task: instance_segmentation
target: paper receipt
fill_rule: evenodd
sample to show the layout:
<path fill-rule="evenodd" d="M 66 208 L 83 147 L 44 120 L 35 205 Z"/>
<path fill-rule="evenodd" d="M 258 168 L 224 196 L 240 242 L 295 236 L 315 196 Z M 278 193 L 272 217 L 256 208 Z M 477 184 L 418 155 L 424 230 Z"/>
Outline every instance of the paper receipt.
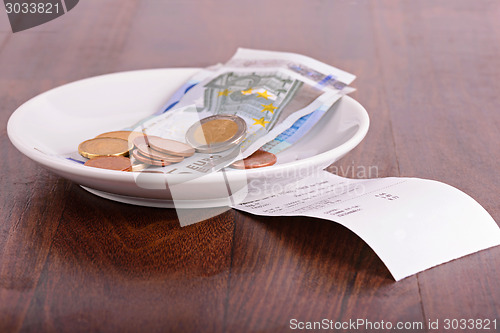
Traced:
<path fill-rule="evenodd" d="M 440 182 L 415 178 L 346 179 L 324 171 L 322 173 L 301 180 L 281 192 L 264 198 L 252 199 L 250 195 L 245 202 L 232 207 L 252 214 L 268 216 L 310 216 L 340 223 L 354 232 L 366 242 L 382 260 L 397 281 L 421 271 L 448 261 L 500 244 L 500 228 L 486 210 L 468 195 L 453 187 Z"/>

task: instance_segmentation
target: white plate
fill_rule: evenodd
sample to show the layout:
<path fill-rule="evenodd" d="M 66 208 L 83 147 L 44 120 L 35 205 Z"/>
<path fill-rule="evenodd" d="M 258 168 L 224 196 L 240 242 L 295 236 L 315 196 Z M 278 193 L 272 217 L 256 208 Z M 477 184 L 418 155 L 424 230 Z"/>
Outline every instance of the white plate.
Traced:
<path fill-rule="evenodd" d="M 148 174 L 130 173 L 87 167 L 55 156 L 76 151 L 79 143 L 104 132 L 125 128 L 159 110 L 171 94 L 199 69 L 180 68 L 133 71 L 99 76 L 67 84 L 38 95 L 22 105 L 11 116 L 8 123 L 8 135 L 15 147 L 28 157 L 54 172 L 81 185 L 92 193 L 109 199 L 132 204 L 159 207 L 173 207 L 172 192 L 176 208 L 207 207 L 227 205 L 227 186 L 220 186 L 221 173 L 216 173 L 186 182 L 186 177 L 182 175 Z M 293 147 L 278 154 L 278 163 L 270 167 L 243 171 L 235 170 L 226 173 L 236 186 L 253 184 L 253 191 L 262 179 L 287 182 L 292 178 L 302 177 L 324 168 L 342 157 L 360 143 L 368 131 L 369 121 L 367 111 L 357 102 L 346 95 L 337 103 L 334 110 L 329 111 L 317 126 Z M 232 187 L 233 192 L 240 190 Z"/>

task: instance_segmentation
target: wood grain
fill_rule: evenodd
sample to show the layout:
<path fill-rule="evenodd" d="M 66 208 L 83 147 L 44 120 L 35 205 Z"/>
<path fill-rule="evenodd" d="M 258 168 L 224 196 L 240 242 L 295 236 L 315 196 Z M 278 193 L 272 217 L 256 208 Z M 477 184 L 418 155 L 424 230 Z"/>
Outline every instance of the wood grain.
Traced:
<path fill-rule="evenodd" d="M 379 258 L 359 237 L 338 224 L 310 218 L 265 218 L 231 210 L 199 224 L 180 229 L 174 211 L 124 205 L 96 197 L 70 182 L 48 172 L 19 153 L 8 141 L 6 130 L 7 119 L 20 104 L 43 91 L 73 80 L 116 71 L 163 67 L 202 67 L 228 59 L 238 46 L 303 53 L 356 74 L 354 98 L 368 109 L 372 127 L 362 144 L 328 169 L 342 176 L 357 178 L 395 176 L 419 177 L 440 180 L 467 192 L 487 209 L 497 222 L 500 218 L 498 163 L 500 134 L 500 3 L 493 1 L 305 1 L 152 1 L 86 0 L 58 19 L 21 33 L 9 33 L 7 16 L 0 12 L 0 284 L 0 332 L 117 332 L 154 331 L 189 332 L 289 332 L 290 319 L 309 321 L 328 319 L 341 322 L 361 318 L 373 321 L 425 322 L 429 320 L 490 318 L 500 323 L 499 302 L 500 248 L 489 249 L 437 267 L 395 283 Z"/>
<path fill-rule="evenodd" d="M 378 29 L 377 41 L 383 51 L 381 59 L 386 62 L 385 81 L 392 94 L 387 96 L 393 127 L 400 129 L 395 132 L 395 141 L 402 176 L 415 176 L 443 181 L 464 191 L 480 202 L 498 222 L 500 205 L 498 199 L 500 180 L 496 173 L 500 156 L 498 132 L 500 123 L 498 115 L 499 95 L 500 59 L 493 55 L 499 52 L 499 25 L 487 19 L 487 12 L 500 13 L 498 3 L 484 1 L 478 8 L 467 2 L 459 3 L 450 1 L 430 8 L 421 4 L 410 7 L 405 4 L 394 5 L 390 2 L 374 10 Z M 418 275 L 419 283 L 426 320 L 499 318 L 500 289 L 496 277 L 500 275 L 500 248 L 496 247 L 452 262 Z M 403 87 L 396 83 L 403 69 L 412 87 Z M 480 10 L 484 15 L 468 15 L 464 19 L 464 14 Z M 390 57 L 404 52 L 406 57 Z M 404 16 L 410 9 L 413 16 Z M 400 34 L 388 34 L 398 30 Z"/>

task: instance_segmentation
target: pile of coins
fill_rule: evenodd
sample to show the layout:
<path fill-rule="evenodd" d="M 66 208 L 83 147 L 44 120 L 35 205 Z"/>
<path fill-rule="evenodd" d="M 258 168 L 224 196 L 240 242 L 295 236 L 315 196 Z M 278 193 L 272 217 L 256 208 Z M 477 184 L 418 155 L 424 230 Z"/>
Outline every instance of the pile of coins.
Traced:
<path fill-rule="evenodd" d="M 79 145 L 78 150 L 83 157 L 88 158 L 84 165 L 93 167 L 123 171 L 138 171 L 143 169 L 149 165 L 160 166 L 164 166 L 180 162 L 186 157 L 192 156 L 196 150 L 189 145 L 178 141 L 165 139 L 155 136 L 145 136 L 142 132 L 126 131 L 115 131 L 101 134 L 94 138 L 83 142 Z M 131 156 L 132 160 L 128 157 Z"/>
<path fill-rule="evenodd" d="M 195 149 L 189 145 L 184 143 L 155 136 L 143 136 L 141 137 L 136 137 L 133 142 L 136 149 L 132 151 L 133 158 L 143 163 L 156 166 L 165 166 L 183 161 L 185 157 L 190 157 L 195 153 Z"/>
<path fill-rule="evenodd" d="M 163 167 L 174 163 L 178 163 L 193 155 L 196 151 L 200 153 L 215 153 L 230 149 L 241 143 L 245 138 L 247 131 L 246 123 L 242 118 L 235 115 L 227 115 L 217 114 L 203 119 L 189 128 L 186 134 L 186 140 L 188 144 L 155 136 L 146 135 L 140 132 L 130 131 L 116 131 L 103 133 L 92 139 L 84 141 L 79 145 L 78 150 L 83 157 L 88 158 L 84 165 L 99 168 L 123 171 L 139 171 L 144 169 L 148 166 L 156 166 Z M 238 169 L 250 169 L 270 166 L 276 163 L 277 159 L 274 154 L 262 150 L 258 150 L 247 158 L 235 162 L 229 166 Z"/>
<path fill-rule="evenodd" d="M 114 134 L 114 132 L 104 133 L 93 139 L 87 140 L 81 143 L 78 147 L 79 153 L 84 157 L 89 159 L 84 165 L 93 167 L 123 171 L 131 171 L 133 166 L 129 158 L 126 157 L 134 146 L 124 137 L 123 130 Z"/>

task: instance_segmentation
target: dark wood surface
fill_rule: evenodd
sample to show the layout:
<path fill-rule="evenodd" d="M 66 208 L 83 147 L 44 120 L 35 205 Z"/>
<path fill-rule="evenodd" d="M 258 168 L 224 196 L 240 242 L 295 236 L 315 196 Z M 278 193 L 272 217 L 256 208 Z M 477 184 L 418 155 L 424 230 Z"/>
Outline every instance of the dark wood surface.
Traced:
<path fill-rule="evenodd" d="M 303 53 L 356 74 L 354 98 L 367 108 L 371 118 L 371 129 L 363 142 L 332 168 L 345 171 L 339 175 L 352 176 L 346 168 L 377 166 L 378 177 L 404 176 L 428 178 L 446 182 L 468 193 L 487 209 L 496 221 L 500 221 L 499 185 L 500 133 L 500 5 L 499 1 L 229 1 L 84 0 L 68 14 L 39 27 L 12 35 L 5 12 L 0 17 L 0 332 L 90 331 L 263 332 L 288 331 L 290 318 L 303 321 L 365 319 L 384 322 L 490 318 L 500 324 L 500 247 L 492 248 L 431 269 L 395 283 L 381 261 L 363 241 L 347 229 L 331 222 L 307 218 L 264 218 L 230 210 L 210 220 L 181 229 L 172 210 L 135 207 L 97 198 L 73 183 L 48 172 L 18 152 L 7 139 L 6 123 L 13 111 L 26 100 L 50 88 L 82 78 L 116 71 L 164 67 L 203 67 L 229 58 L 238 46 Z"/>

